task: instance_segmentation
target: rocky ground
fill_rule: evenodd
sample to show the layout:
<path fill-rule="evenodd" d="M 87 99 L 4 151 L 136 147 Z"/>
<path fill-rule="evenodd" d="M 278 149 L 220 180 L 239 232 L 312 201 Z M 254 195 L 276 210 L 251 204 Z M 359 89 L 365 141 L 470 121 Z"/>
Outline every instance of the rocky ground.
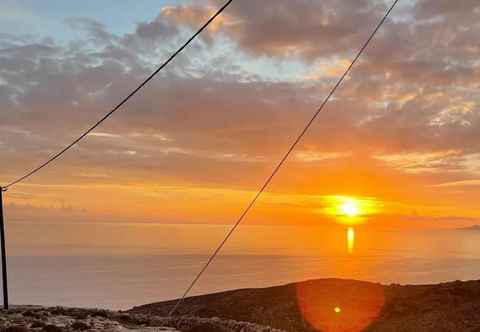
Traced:
<path fill-rule="evenodd" d="M 282 331 L 260 326 L 252 323 L 238 322 L 231 320 L 224 320 L 217 318 L 205 318 L 187 317 L 165 318 L 147 314 L 139 314 L 91 309 L 78 309 L 58 307 L 52 308 L 28 306 L 30 307 L 16 307 L 8 311 L 0 310 L 0 328 L 2 332 L 93 332 L 97 331 L 114 332 L 211 332 L 228 332 L 232 331 L 253 332 L 282 332 Z"/>

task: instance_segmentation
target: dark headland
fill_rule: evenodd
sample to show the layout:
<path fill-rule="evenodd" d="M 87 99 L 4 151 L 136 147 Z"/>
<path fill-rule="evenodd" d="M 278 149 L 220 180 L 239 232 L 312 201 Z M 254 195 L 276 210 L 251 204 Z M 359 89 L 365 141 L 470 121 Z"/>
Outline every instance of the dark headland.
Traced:
<path fill-rule="evenodd" d="M 273 287 L 254 289 L 244 289 L 186 298 L 174 317 L 166 318 L 175 301 L 160 302 L 139 306 L 122 312 L 92 309 L 29 307 L 17 307 L 7 312 L 2 310 L 0 318 L 1 330 L 7 332 L 46 332 L 101 331 L 131 332 L 135 331 L 234 332 L 308 332 L 314 331 L 335 332 L 386 331 L 411 332 L 425 331 L 438 332 L 457 331 L 480 332 L 480 281 L 458 281 L 432 285 L 386 285 L 352 280 L 320 279 Z"/>
<path fill-rule="evenodd" d="M 480 281 L 459 281 L 430 285 L 387 285 L 351 280 L 329 279 L 320 279 L 281 286 L 258 289 L 245 289 L 187 298 L 179 309 L 178 315 L 190 315 L 200 317 L 216 317 L 254 323 L 292 332 L 321 331 L 343 331 L 347 332 L 364 331 L 368 332 L 379 331 L 417 332 L 422 331 L 470 331 L 480 332 Z M 129 312 L 163 316 L 167 314 L 175 302 L 170 301 L 150 304 L 133 308 Z"/>

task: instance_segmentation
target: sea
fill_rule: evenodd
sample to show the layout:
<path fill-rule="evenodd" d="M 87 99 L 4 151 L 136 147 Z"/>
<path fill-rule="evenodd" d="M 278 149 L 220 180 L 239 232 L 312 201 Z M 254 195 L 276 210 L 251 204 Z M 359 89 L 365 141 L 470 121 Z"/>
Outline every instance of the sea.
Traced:
<path fill-rule="evenodd" d="M 174 299 L 180 296 L 206 261 L 229 228 L 223 225 L 174 225 L 130 223 L 68 222 L 40 223 L 19 221 L 7 224 L 7 261 L 10 303 L 17 304 L 122 309 L 153 302 Z M 241 226 L 192 291 L 193 295 L 250 287 L 265 287 L 318 278 L 345 278 L 392 284 L 424 284 L 458 280 L 480 279 L 480 231 L 452 229 L 373 230 L 363 226 L 355 227 L 340 226 L 331 228 L 300 226 L 261 226 Z"/>

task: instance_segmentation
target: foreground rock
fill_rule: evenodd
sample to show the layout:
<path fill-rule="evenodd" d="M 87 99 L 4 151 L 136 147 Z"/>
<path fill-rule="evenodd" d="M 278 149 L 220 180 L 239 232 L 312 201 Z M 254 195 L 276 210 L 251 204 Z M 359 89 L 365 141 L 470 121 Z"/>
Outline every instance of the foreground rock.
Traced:
<path fill-rule="evenodd" d="M 218 318 L 202 318 L 188 317 L 166 318 L 145 314 L 138 314 L 90 309 L 77 309 L 58 307 L 53 308 L 35 307 L 17 307 L 8 311 L 0 311 L 0 328 L 2 332 L 92 332 L 97 331 L 116 332 L 221 332 L 241 331 L 246 332 L 282 332 L 282 331 L 260 326 L 256 324 L 238 322 L 231 320 L 222 320 Z"/>
<path fill-rule="evenodd" d="M 261 289 L 246 289 L 194 297 L 185 300 L 177 313 L 179 315 L 192 315 L 202 317 L 217 317 L 255 323 L 293 332 L 329 331 L 338 332 L 375 332 L 379 331 L 414 332 L 462 331 L 469 332 L 480 332 L 480 281 L 454 282 L 432 285 L 406 286 L 394 285 L 386 286 L 378 284 L 348 280 L 324 279 Z M 167 301 L 133 308 L 130 312 L 162 316 L 169 312 L 175 302 Z"/>

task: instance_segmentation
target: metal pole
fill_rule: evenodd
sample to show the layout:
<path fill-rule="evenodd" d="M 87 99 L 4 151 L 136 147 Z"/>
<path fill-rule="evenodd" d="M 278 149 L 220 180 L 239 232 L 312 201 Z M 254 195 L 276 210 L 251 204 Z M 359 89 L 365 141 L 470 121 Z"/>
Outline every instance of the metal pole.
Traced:
<path fill-rule="evenodd" d="M 4 224 L 3 205 L 3 192 L 6 191 L 4 188 L 0 187 L 0 237 L 1 237 L 0 241 L 2 260 L 2 273 L 3 293 L 4 309 L 7 310 L 9 309 L 8 293 L 7 274 L 6 248 L 5 241 L 5 228 Z"/>

